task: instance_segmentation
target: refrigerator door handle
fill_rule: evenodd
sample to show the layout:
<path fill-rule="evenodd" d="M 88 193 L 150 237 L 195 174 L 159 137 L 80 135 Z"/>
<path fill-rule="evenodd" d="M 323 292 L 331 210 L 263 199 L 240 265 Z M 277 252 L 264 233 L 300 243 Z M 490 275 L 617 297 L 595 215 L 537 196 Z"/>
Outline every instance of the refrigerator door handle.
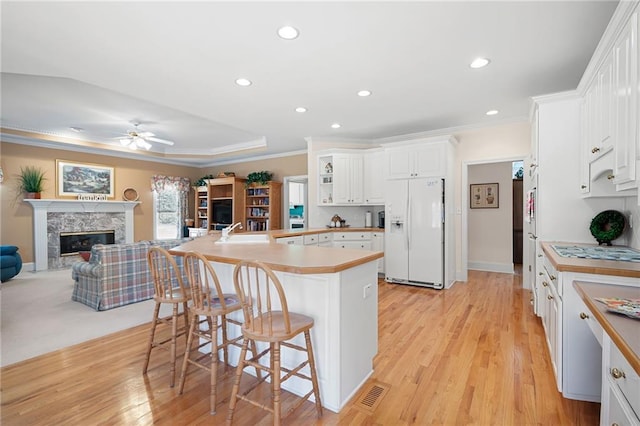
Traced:
<path fill-rule="evenodd" d="M 411 245 L 410 234 L 409 230 L 411 225 L 411 195 L 410 190 L 407 199 L 406 215 L 407 219 L 406 222 L 405 230 L 404 230 L 406 238 L 407 248 L 410 249 Z"/>

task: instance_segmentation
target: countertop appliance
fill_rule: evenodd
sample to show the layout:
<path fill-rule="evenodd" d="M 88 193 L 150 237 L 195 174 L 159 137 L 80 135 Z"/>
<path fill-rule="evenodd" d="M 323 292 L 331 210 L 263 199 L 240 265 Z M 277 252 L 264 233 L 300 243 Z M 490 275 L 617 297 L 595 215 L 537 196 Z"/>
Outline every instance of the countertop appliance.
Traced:
<path fill-rule="evenodd" d="M 381 228 L 385 228 L 385 211 L 382 211 L 378 212 L 378 227 Z"/>
<path fill-rule="evenodd" d="M 385 237 L 385 280 L 389 282 L 414 285 L 440 289 L 444 288 L 444 180 L 440 178 L 416 178 L 418 179 L 387 180 L 385 195 L 386 200 L 385 211 L 386 218 Z"/>

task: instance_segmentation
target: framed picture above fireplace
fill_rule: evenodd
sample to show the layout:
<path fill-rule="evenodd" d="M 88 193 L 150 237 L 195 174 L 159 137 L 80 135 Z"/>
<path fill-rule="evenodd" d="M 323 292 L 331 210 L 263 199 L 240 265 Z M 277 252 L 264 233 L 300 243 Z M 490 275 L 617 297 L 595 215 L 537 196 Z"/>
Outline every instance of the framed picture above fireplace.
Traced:
<path fill-rule="evenodd" d="M 77 198 L 79 194 L 97 194 L 111 198 L 115 198 L 115 176 L 113 167 L 103 165 L 87 163 L 80 163 L 63 160 L 56 160 L 56 180 L 57 196 L 62 198 L 67 197 Z"/>

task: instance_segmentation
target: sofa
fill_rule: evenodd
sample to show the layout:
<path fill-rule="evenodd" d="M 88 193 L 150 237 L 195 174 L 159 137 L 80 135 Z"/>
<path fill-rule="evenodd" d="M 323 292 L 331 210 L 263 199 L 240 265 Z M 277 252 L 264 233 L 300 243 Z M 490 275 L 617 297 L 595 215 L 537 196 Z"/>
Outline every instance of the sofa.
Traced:
<path fill-rule="evenodd" d="M 74 284 L 72 300 L 83 303 L 98 311 L 106 310 L 154 298 L 154 289 L 153 280 L 147 264 L 147 254 L 151 246 L 159 246 L 168 250 L 194 238 L 181 238 L 183 239 L 144 241 L 133 243 L 104 245 L 99 243 L 92 247 L 89 261 L 76 262 L 72 267 L 72 277 Z M 181 275 L 185 280 L 182 258 L 177 255 L 176 259 Z"/>
<path fill-rule="evenodd" d="M 2 245 L 0 248 L 0 267 L 1 269 L 0 274 L 1 282 L 4 282 L 14 277 L 21 271 L 22 265 L 22 260 L 20 255 L 18 252 L 18 247 L 11 245 Z"/>

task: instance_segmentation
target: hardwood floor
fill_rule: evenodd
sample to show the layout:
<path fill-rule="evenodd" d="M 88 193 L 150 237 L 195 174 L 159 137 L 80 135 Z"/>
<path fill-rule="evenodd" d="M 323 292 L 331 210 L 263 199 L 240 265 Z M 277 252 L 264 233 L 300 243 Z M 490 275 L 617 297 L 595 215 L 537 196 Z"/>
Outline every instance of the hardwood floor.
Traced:
<path fill-rule="evenodd" d="M 379 353 L 375 360 L 375 372 L 362 391 L 338 414 L 325 410 L 322 419 L 316 419 L 313 403 L 306 403 L 286 419 L 285 424 L 350 425 L 405 425 L 409 424 L 482 425 L 598 425 L 600 404 L 566 400 L 557 392 L 540 321 L 532 312 L 529 292 L 521 289 L 521 276 L 504 274 L 470 271 L 468 283 L 458 283 L 446 292 L 379 282 Z M 95 424 L 142 425 L 224 424 L 233 378 L 231 373 L 221 382 L 216 416 L 209 415 L 209 377 L 206 371 L 191 369 L 182 395 L 167 386 L 167 352 L 160 351 L 153 353 L 147 377 L 141 373 L 148 330 L 147 325 L 131 329 L 2 368 L 1 424 L 6 425 L 91 425 Z M 233 424 L 243 425 L 270 424 L 271 416 L 240 401 Z M 383 392 L 371 409 L 359 403 L 371 383 Z M 284 391 L 284 405 L 291 401 L 290 395 Z"/>

